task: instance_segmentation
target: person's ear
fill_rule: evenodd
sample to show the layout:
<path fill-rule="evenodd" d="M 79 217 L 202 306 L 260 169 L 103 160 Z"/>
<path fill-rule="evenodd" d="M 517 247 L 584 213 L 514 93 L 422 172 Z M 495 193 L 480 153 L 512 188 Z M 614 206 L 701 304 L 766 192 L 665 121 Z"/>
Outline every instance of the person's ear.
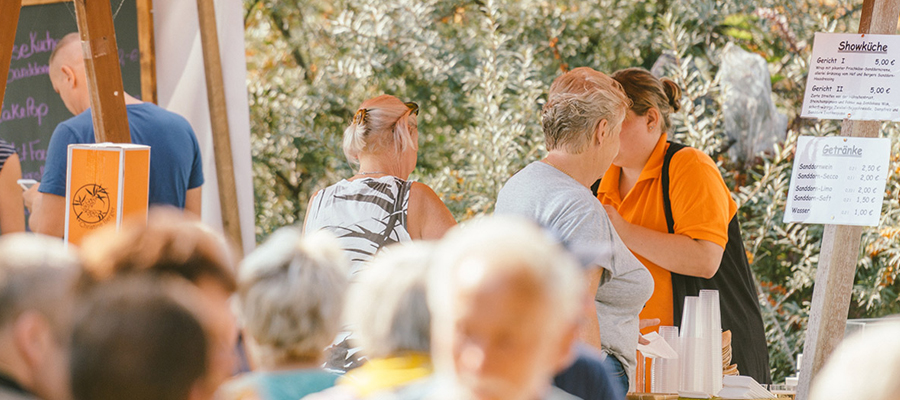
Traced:
<path fill-rule="evenodd" d="M 660 120 L 661 122 L 661 115 L 658 109 L 652 106 L 647 112 L 646 116 L 647 120 L 647 125 L 648 131 L 652 132 L 656 127 L 661 127 Z"/>
<path fill-rule="evenodd" d="M 610 128 L 609 123 L 607 119 L 603 119 L 597 124 L 597 129 L 595 133 L 595 141 L 597 144 L 601 144 L 605 136 L 609 135 Z"/>
<path fill-rule="evenodd" d="M 53 339 L 52 331 L 49 322 L 44 316 L 39 313 L 32 311 L 26 311 L 18 316 L 14 322 L 13 332 L 15 345 L 17 350 L 28 365 L 34 368 L 40 368 L 43 359 L 44 359 Z"/>
<path fill-rule="evenodd" d="M 67 65 L 62 65 L 60 69 L 63 75 L 63 80 L 65 83 L 67 85 L 74 88 L 78 83 L 76 74 L 74 70 L 71 66 Z"/>

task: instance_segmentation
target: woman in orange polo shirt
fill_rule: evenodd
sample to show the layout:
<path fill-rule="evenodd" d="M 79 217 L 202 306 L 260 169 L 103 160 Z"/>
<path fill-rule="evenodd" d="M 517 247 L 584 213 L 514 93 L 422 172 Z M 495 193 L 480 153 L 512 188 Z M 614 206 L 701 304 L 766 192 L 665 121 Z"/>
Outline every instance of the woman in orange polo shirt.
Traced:
<path fill-rule="evenodd" d="M 742 374 L 752 376 L 763 384 L 770 381 L 764 328 L 749 266 L 719 270 L 729 236 L 730 221 L 736 216 L 737 207 L 716 165 L 708 155 L 696 149 L 685 147 L 672 154 L 668 167 L 670 209 L 674 225 L 667 224 L 663 196 L 663 163 L 670 145 L 667 141 L 667 133 L 671 126 L 669 114 L 680 109 L 681 91 L 673 81 L 666 79 L 659 80 L 643 68 L 631 68 L 615 72 L 612 77 L 620 83 L 633 104 L 623 123 L 619 152 L 597 188 L 597 194 L 622 240 L 652 274 L 654 281 L 654 293 L 640 315 L 642 319 L 659 318 L 661 325 L 679 325 L 680 312 L 674 304 L 683 304 L 683 296 L 697 293 L 685 293 L 679 279 L 686 277 L 698 283 L 694 287 L 719 289 L 722 303 L 724 329 L 732 329 L 735 345 L 734 360 Z M 647 327 L 643 333 L 656 329 Z M 673 291 L 673 276 L 677 283 Z"/>

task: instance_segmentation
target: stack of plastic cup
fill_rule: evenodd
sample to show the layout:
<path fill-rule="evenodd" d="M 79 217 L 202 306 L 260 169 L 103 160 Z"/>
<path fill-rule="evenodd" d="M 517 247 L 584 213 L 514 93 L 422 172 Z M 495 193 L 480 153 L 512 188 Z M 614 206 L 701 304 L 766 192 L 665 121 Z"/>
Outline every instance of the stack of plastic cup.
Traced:
<path fill-rule="evenodd" d="M 680 380 L 680 340 L 677 327 L 673 326 L 661 326 L 659 329 L 659 334 L 679 355 L 679 359 L 655 359 L 652 365 L 651 392 L 656 393 L 677 393 L 679 388 Z"/>
<path fill-rule="evenodd" d="M 707 392 L 711 395 L 716 395 L 722 389 L 723 385 L 722 380 L 723 376 L 722 355 L 722 337 L 721 316 L 719 294 L 718 290 L 701 290 L 699 296 L 701 308 L 706 315 L 704 317 L 705 322 L 704 327 L 707 331 L 705 337 L 708 347 L 707 354 L 709 358 L 709 380 L 707 384 Z"/>
<path fill-rule="evenodd" d="M 681 367 L 681 383 L 679 387 L 679 392 L 696 393 L 704 393 L 709 394 L 707 384 L 709 373 L 709 359 L 708 350 L 710 346 L 704 339 L 705 330 L 704 315 L 699 298 L 695 296 L 686 296 L 684 305 L 681 328 L 681 344 L 682 348 Z"/>

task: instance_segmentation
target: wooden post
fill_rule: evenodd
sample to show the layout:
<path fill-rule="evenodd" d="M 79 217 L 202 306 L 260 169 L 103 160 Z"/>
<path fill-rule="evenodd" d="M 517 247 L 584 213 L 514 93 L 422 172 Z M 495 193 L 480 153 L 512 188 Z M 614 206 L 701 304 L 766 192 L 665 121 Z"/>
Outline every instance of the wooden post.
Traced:
<path fill-rule="evenodd" d="M 130 132 L 125 105 L 123 84 L 110 2 L 106 0 L 75 0 L 76 17 L 84 54 L 86 75 L 91 98 L 91 111 L 96 142 L 130 143 Z"/>
<path fill-rule="evenodd" d="M 21 5 L 21 0 L 0 0 L 0 78 L 0 110 L 2 108 L 12 55 L 14 45 Z"/>
<path fill-rule="evenodd" d="M 797 400 L 807 400 L 812 381 L 843 338 L 859 254 L 863 226 L 827 225 L 824 232 L 809 319 L 806 340 L 804 347 L 804 362 L 801 369 Z M 860 23 L 859 33 L 886 34 L 895 34 L 900 13 L 900 0 L 864 0 L 862 17 Z M 880 133 L 881 121 L 856 121 L 844 120 L 842 124 L 841 136 L 866 137 L 878 137 Z"/>
<path fill-rule="evenodd" d="M 158 104 L 156 81 L 155 44 L 154 19 L 153 12 L 153 0 L 137 0 L 136 4 L 137 12 L 138 37 L 140 53 L 141 75 L 141 93 L 142 101 Z"/>
<path fill-rule="evenodd" d="M 237 251 L 242 254 L 243 249 L 236 186 L 224 88 L 224 82 L 219 47 L 214 0 L 197 0 L 200 30 L 212 131 L 221 213 L 224 231 L 237 247 Z"/>

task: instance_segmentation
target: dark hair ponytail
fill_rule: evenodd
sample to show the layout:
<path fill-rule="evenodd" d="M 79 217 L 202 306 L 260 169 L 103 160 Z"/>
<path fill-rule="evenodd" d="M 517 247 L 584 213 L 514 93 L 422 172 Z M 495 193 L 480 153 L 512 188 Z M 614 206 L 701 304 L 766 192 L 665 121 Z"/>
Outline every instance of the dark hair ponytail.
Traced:
<path fill-rule="evenodd" d="M 663 89 L 668 99 L 668 103 L 672 109 L 673 112 L 678 112 L 681 108 L 681 102 L 682 94 L 681 90 L 675 82 L 667 78 L 663 78 L 659 80 L 663 84 Z"/>
<path fill-rule="evenodd" d="M 670 113 L 681 110 L 681 90 L 675 82 L 666 78 L 658 79 L 645 69 L 639 68 L 628 68 L 614 72 L 611 76 L 622 85 L 623 89 L 633 104 L 631 110 L 639 116 L 645 116 L 651 108 L 655 108 L 659 111 L 661 118 L 661 132 L 667 132 L 671 126 Z"/>

